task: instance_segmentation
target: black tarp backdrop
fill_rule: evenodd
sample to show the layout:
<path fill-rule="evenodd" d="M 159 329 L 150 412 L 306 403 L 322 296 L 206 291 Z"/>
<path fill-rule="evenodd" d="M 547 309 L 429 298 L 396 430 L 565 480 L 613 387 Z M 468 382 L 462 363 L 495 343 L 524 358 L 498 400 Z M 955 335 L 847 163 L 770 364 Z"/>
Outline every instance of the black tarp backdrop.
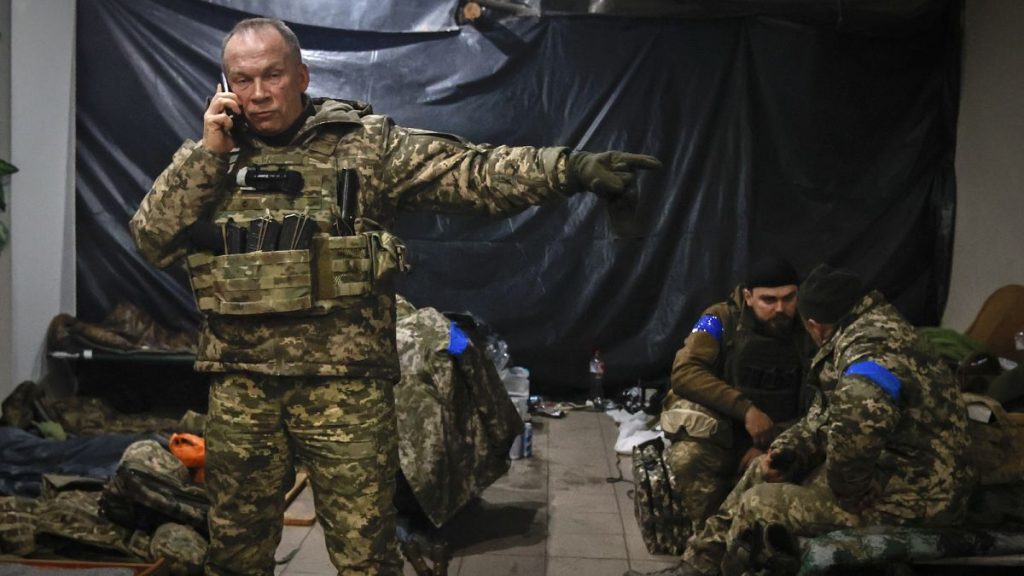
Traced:
<path fill-rule="evenodd" d="M 563 145 L 584 150 L 622 149 L 655 154 L 666 168 L 640 177 L 639 235 L 613 235 L 604 205 L 585 193 L 559 205 L 500 219 L 416 214 L 401 217 L 396 230 L 409 244 L 413 270 L 400 285 L 413 304 L 476 313 L 508 341 L 514 362 L 530 368 L 534 389 L 545 393 L 582 387 L 592 349 L 604 351 L 611 383 L 662 376 L 702 308 L 725 297 L 752 258 L 769 249 L 788 254 L 802 273 L 824 259 L 853 268 L 891 298 L 916 324 L 938 323 L 948 287 L 955 192 L 953 161 L 959 86 L 959 1 L 917 2 L 928 7 L 871 25 L 879 14 L 824 23 L 758 16 L 682 19 L 563 15 L 510 19 L 460 27 L 454 21 L 455 2 L 425 1 L 415 14 L 403 2 L 297 3 L 219 0 L 96 0 L 77 4 L 77 167 L 78 309 L 81 320 L 97 321 L 121 299 L 136 303 L 168 323 L 194 323 L 196 315 L 182 270 L 158 271 L 136 255 L 126 225 L 150 185 L 183 139 L 200 137 L 203 105 L 218 79 L 220 38 L 239 18 L 254 14 L 290 17 L 311 70 L 310 94 L 365 100 L 403 125 L 458 133 L 473 141 L 522 145 Z"/>

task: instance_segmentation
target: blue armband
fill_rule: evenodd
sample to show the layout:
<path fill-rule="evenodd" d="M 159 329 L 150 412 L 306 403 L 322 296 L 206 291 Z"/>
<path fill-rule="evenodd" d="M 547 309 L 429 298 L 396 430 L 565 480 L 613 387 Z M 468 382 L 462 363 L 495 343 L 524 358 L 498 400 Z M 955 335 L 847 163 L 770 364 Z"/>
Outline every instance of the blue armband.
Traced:
<path fill-rule="evenodd" d="M 469 339 L 465 332 L 453 321 L 450 324 L 450 333 L 449 344 L 447 350 L 450 354 L 458 356 L 462 354 L 469 344 Z"/>
<path fill-rule="evenodd" d="M 723 326 L 721 320 L 716 316 L 708 314 L 703 314 L 694 326 L 691 332 L 704 332 L 709 334 L 721 343 L 723 335 Z"/>
<path fill-rule="evenodd" d="M 898 403 L 901 391 L 901 383 L 898 377 L 886 368 L 872 361 L 861 361 L 851 365 L 845 370 L 844 375 L 857 375 L 865 377 L 874 383 L 892 398 L 895 403 Z"/>

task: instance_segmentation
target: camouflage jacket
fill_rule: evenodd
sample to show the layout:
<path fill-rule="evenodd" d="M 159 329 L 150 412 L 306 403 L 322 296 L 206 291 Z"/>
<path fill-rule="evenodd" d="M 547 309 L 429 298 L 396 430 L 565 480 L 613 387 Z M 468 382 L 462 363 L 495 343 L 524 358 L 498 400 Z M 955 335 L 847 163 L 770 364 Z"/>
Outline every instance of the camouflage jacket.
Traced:
<path fill-rule="evenodd" d="M 736 346 L 738 334 L 751 330 L 756 320 L 744 301 L 741 286 L 737 286 L 733 291 L 729 300 L 717 303 L 707 308 L 675 357 L 672 368 L 671 379 L 672 389 L 666 399 L 666 408 L 680 397 L 694 402 L 742 422 L 747 411 L 753 404 L 734 383 L 726 382 L 726 360 Z M 798 353 L 805 368 L 814 346 L 802 327 L 793 331 L 792 345 Z M 704 323 L 713 322 L 712 318 L 717 319 L 717 328 Z"/>
<path fill-rule="evenodd" d="M 314 112 L 287 147 L 272 148 L 255 139 L 240 148 L 230 160 L 214 156 L 197 143 L 186 140 L 145 198 L 131 222 L 132 235 L 143 257 L 163 268 L 187 255 L 202 251 L 190 241 L 189 226 L 202 219 L 221 220 L 239 203 L 231 198 L 238 191 L 234 183 L 236 172 L 254 158 L 302 154 L 323 159 L 323 165 L 338 169 L 355 169 L 359 179 L 357 216 L 390 228 L 399 210 L 506 214 L 566 197 L 571 191 L 566 169 L 568 149 L 475 145 L 449 135 L 397 127 L 389 117 L 372 114 L 368 106 L 356 102 L 317 100 Z M 241 370 L 277 375 L 323 375 L 396 379 L 399 373 L 395 344 L 395 303 L 393 288 L 374 292 L 354 304 L 317 316 L 273 315 L 237 316 L 203 314 L 195 368 L 210 372 Z M 291 205 L 292 211 L 312 210 L 311 218 L 320 222 L 330 219 L 322 213 L 333 206 L 313 204 Z"/>
<path fill-rule="evenodd" d="M 964 459 L 968 443 L 965 406 L 958 387 L 945 364 L 925 351 L 913 327 L 878 292 L 869 293 L 855 306 L 813 358 L 811 371 L 821 392 L 806 416 L 773 442 L 772 448 L 796 450 L 803 471 L 822 463 L 829 487 L 845 509 L 862 509 L 869 523 L 899 524 L 917 522 L 947 524 L 962 520 L 966 493 L 973 476 Z"/>

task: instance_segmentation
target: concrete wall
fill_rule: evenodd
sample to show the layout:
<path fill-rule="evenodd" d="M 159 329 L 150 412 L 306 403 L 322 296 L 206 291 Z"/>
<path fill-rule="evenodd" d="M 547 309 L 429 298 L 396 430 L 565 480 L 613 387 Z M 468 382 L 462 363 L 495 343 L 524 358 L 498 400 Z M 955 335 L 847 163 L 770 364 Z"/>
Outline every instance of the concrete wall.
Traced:
<path fill-rule="evenodd" d="M 951 288 L 943 325 L 962 331 L 969 326 L 987 296 L 1005 284 L 1024 284 L 1024 3 L 1019 0 L 970 0 L 966 2 L 963 77 L 956 160 L 958 187 L 958 202 Z"/>
<path fill-rule="evenodd" d="M 21 170 L 11 178 L 9 208 L 11 239 L 5 257 L 10 257 L 9 313 L 2 317 L 10 343 L 10 358 L 0 382 L 0 394 L 5 397 L 15 384 L 25 379 L 40 380 L 45 368 L 45 335 L 50 320 L 59 312 L 75 313 L 74 184 L 74 78 L 75 0 L 5 0 L 5 10 L 9 5 L 10 46 L 10 161 Z"/>
<path fill-rule="evenodd" d="M 11 9 L 10 0 L 0 0 L 0 158 L 10 161 L 10 78 L 11 44 Z M 12 346 L 11 323 L 12 312 L 11 293 L 11 261 L 9 249 L 5 249 L 0 255 L 0 396 L 5 397 L 12 387 Z M 9 210 L 0 214 L 0 221 L 9 226 Z M 9 181 L 4 182 L 5 193 L 9 193 Z"/>

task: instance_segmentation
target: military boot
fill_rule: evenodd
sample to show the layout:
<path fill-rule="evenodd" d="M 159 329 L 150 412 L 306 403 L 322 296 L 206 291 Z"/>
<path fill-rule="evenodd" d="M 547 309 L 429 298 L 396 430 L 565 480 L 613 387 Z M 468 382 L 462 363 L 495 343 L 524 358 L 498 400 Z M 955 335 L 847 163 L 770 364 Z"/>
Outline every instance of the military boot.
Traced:
<path fill-rule="evenodd" d="M 675 566 L 652 572 L 642 572 L 632 569 L 625 572 L 622 576 L 713 576 L 702 573 L 692 566 L 683 562 L 681 562 Z"/>

